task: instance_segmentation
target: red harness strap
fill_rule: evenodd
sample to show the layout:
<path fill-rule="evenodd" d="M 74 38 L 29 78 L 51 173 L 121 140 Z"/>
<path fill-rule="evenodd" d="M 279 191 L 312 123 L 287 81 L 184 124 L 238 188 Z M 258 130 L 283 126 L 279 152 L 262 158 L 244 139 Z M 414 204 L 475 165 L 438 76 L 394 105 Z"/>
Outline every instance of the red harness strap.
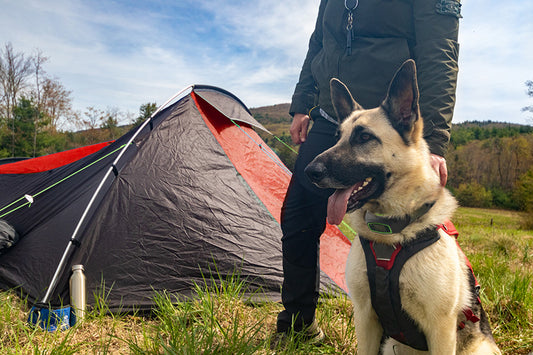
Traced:
<path fill-rule="evenodd" d="M 473 323 L 480 321 L 480 318 L 476 316 L 470 308 L 468 308 L 463 310 L 463 314 L 465 315 L 467 321 L 471 321 Z M 460 322 L 458 326 L 459 329 L 464 329 L 465 325 L 466 326 L 464 322 Z"/>
<path fill-rule="evenodd" d="M 453 224 L 449 219 L 442 224 L 437 226 L 438 229 L 441 229 L 447 234 L 454 237 L 456 240 L 457 246 L 459 250 L 464 257 L 467 265 L 470 269 L 475 278 L 472 265 L 460 247 L 460 246 L 457 240 L 459 235 L 459 233 Z M 476 287 L 480 285 L 479 284 L 476 278 Z"/>
<path fill-rule="evenodd" d="M 445 231 L 448 235 L 455 237 L 457 239 L 459 234 L 456 228 L 453 223 L 449 220 L 446 220 L 445 222 L 440 225 L 437 226 L 437 229 L 441 229 Z"/>
<path fill-rule="evenodd" d="M 401 251 L 402 247 L 399 243 L 393 246 L 389 246 L 394 249 L 390 251 L 390 255 L 388 257 L 384 257 L 378 256 L 376 251 L 377 245 L 372 241 L 371 240 L 370 245 L 371 251 L 374 257 L 377 266 L 384 268 L 386 270 L 391 270 L 394 265 L 397 256 L 400 251 Z"/>
<path fill-rule="evenodd" d="M 474 280 L 476 289 L 479 289 L 480 286 L 475 276 L 472 265 L 462 250 L 457 240 L 459 235 L 458 231 L 449 219 L 442 224 L 438 226 L 438 229 L 441 229 L 447 234 L 454 237 L 456 240 L 457 246 L 462 255 L 463 255 L 467 265 L 471 271 L 471 274 Z M 470 308 L 463 309 L 463 313 L 465 316 L 467 321 L 474 323 L 478 322 L 481 319 L 477 316 L 476 316 Z M 463 329 L 465 326 L 465 322 L 460 322 L 459 329 Z M 477 303 L 480 305 L 481 301 L 478 295 L 477 298 Z"/>

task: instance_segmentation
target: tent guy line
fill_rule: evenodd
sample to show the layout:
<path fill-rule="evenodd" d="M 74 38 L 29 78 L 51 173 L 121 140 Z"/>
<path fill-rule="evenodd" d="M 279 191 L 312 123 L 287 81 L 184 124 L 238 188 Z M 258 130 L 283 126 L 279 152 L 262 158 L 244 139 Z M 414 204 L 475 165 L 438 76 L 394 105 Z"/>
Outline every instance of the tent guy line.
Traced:
<path fill-rule="evenodd" d="M 265 149 L 264 149 L 263 145 L 255 141 L 246 131 L 241 128 L 239 124 L 232 119 L 232 118 L 228 117 L 228 119 L 242 131 L 249 139 L 259 147 L 261 151 L 262 151 L 277 165 L 281 168 L 290 176 L 292 176 L 292 172 L 283 164 L 279 158 L 276 159 L 275 155 L 274 155 L 270 153 Z M 277 138 L 277 137 L 272 134 L 272 133 L 268 132 L 268 133 Z"/>
<path fill-rule="evenodd" d="M 40 191 L 34 194 L 26 194 L 22 197 L 7 205 L 1 208 L 0 207 L 0 212 L 23 200 L 27 200 L 27 202 L 13 209 L 6 212 L 0 216 L 2 218 L 19 209 L 27 205 L 32 206 L 30 205 L 34 202 L 34 198 L 58 185 L 86 169 L 111 155 L 123 148 L 125 144 L 97 160 L 83 167 L 66 177 L 62 179 Z M 31 196 L 31 200 L 27 198 Z"/>

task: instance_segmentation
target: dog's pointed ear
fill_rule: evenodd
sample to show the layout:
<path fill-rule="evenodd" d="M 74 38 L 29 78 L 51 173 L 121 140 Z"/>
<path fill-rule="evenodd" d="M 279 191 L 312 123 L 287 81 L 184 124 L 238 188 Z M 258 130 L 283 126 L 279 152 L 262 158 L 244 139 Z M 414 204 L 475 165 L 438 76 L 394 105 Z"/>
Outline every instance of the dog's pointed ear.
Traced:
<path fill-rule="evenodd" d="M 398 70 L 391 82 L 388 91 L 387 96 L 381 105 L 388 113 L 392 125 L 400 134 L 405 140 L 408 136 L 408 134 L 412 132 L 415 124 L 420 116 L 418 100 L 419 100 L 419 93 L 416 74 L 416 66 L 414 60 L 406 60 Z"/>
<path fill-rule="evenodd" d="M 363 109 L 353 98 L 350 92 L 346 86 L 339 80 L 333 77 L 330 81 L 331 100 L 335 110 L 339 122 L 341 122 L 345 119 L 350 116 L 352 112 Z"/>

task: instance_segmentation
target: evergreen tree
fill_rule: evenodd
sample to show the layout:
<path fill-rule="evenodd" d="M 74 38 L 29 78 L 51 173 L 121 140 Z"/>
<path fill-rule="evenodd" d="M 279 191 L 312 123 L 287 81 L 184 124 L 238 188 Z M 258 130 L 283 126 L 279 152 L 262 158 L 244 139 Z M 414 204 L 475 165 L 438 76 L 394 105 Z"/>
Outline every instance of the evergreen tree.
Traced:
<path fill-rule="evenodd" d="M 153 113 L 157 110 L 157 105 L 154 101 L 153 103 L 147 103 L 140 106 L 139 111 L 139 116 L 132 122 L 134 126 L 138 126 L 139 125 L 147 119 L 151 117 Z"/>
<path fill-rule="evenodd" d="M 13 111 L 14 133 L 15 141 L 14 139 L 13 156 L 18 157 L 34 157 L 34 148 L 33 144 L 34 138 L 34 133 L 36 130 L 36 122 L 35 117 L 41 117 L 41 114 L 31 100 L 22 97 Z"/>
<path fill-rule="evenodd" d="M 531 80 L 529 80 L 525 82 L 525 84 L 527 88 L 527 94 L 529 97 L 533 98 L 533 81 Z M 533 105 L 531 105 L 529 106 L 523 107 L 522 110 L 524 112 L 529 112 L 533 113 Z"/>

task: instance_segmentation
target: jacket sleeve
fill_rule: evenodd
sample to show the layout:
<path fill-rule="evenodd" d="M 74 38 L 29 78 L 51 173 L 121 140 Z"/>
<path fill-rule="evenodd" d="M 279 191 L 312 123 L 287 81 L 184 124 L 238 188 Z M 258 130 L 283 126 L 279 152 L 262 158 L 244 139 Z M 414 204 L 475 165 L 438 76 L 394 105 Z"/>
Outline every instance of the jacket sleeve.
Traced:
<path fill-rule="evenodd" d="M 455 103 L 455 97 L 458 69 L 458 57 L 459 45 L 457 41 L 460 13 L 460 5 L 459 0 L 414 0 L 413 11 L 416 40 L 412 53 L 417 65 L 420 94 L 420 110 L 425 123 L 424 136 L 428 143 L 432 153 L 442 156 L 446 154 L 448 146 Z"/>
<path fill-rule="evenodd" d="M 318 89 L 313 76 L 311 68 L 312 61 L 322 48 L 322 33 L 323 16 L 327 2 L 327 0 L 321 0 L 317 19 L 315 29 L 310 38 L 308 51 L 301 70 L 298 83 L 297 84 L 292 99 L 290 110 L 290 114 L 293 115 L 296 113 L 308 113 L 309 111 L 315 104 L 318 93 Z"/>

